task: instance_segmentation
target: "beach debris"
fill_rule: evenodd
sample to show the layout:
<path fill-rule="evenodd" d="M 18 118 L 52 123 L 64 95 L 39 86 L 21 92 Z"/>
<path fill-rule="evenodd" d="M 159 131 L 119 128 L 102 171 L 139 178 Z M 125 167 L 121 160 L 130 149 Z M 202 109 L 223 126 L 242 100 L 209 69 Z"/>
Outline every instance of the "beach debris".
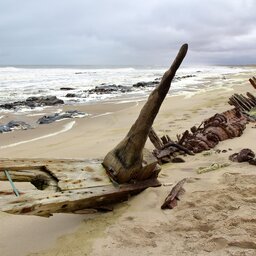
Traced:
<path fill-rule="evenodd" d="M 177 201 L 180 200 L 180 196 L 181 196 L 185 193 L 185 189 L 183 187 L 187 179 L 185 178 L 180 181 L 172 188 L 170 193 L 169 194 L 166 198 L 164 202 L 161 207 L 161 209 L 172 209 L 177 206 Z"/>
<path fill-rule="evenodd" d="M 41 96 L 37 97 L 33 96 L 28 98 L 24 101 L 20 101 L 9 103 L 7 103 L 0 105 L 0 108 L 11 110 L 11 109 L 15 109 L 19 107 L 28 107 L 32 108 L 44 106 L 52 106 L 62 104 L 64 104 L 64 101 L 60 99 L 59 99 L 55 96 Z"/>
<path fill-rule="evenodd" d="M 7 180 L 3 170 L 8 170 L 11 177 L 14 182 L 29 182 L 33 184 L 36 189 L 25 191 L 19 190 L 20 194 L 19 198 L 14 198 L 8 190 L 1 193 L 0 204 L 0 210 L 8 213 L 44 216 L 48 217 L 54 213 L 67 212 L 75 212 L 86 209 L 96 209 L 104 207 L 110 204 L 126 200 L 132 195 L 134 195 L 149 187 L 153 187 L 161 185 L 157 178 L 158 174 L 161 170 L 156 159 L 151 152 L 144 148 L 148 135 L 150 129 L 162 103 L 170 87 L 171 82 L 176 72 L 187 53 L 188 45 L 184 43 L 180 50 L 170 69 L 166 71 L 160 83 L 153 91 L 141 111 L 138 118 L 133 125 L 125 138 L 112 150 L 107 154 L 103 161 L 97 160 L 45 159 L 1 159 L 0 164 L 0 180 Z M 181 187 L 174 197 L 175 201 L 182 192 Z"/>
<path fill-rule="evenodd" d="M 181 145 L 171 140 L 169 136 L 165 135 L 160 138 L 159 137 L 156 133 L 153 127 L 151 127 L 149 134 L 149 138 L 152 143 L 155 147 L 155 148 L 152 153 L 157 159 L 160 165 L 161 164 L 172 162 L 177 163 L 185 162 L 183 158 L 177 157 L 177 155 L 184 155 L 186 154 L 193 155 L 194 153 Z"/>
<path fill-rule="evenodd" d="M 75 90 L 75 88 L 69 87 L 61 87 L 60 90 L 68 91 L 71 90 Z"/>
<path fill-rule="evenodd" d="M 243 149 L 237 153 L 235 153 L 229 156 L 229 160 L 233 161 L 234 162 L 247 162 L 252 165 L 256 165 L 256 160 L 255 153 L 250 149 L 247 148 Z"/>
<path fill-rule="evenodd" d="M 227 167 L 231 164 L 228 163 L 214 163 L 209 166 L 205 167 L 199 167 L 197 171 L 198 174 L 202 174 L 208 172 L 214 171 L 222 168 Z"/>
<path fill-rule="evenodd" d="M 103 161 L 103 165 L 108 173 L 112 178 L 114 180 L 119 183 L 125 183 L 135 179 L 136 180 L 142 180 L 158 176 L 159 171 L 158 162 L 156 158 L 149 152 L 145 154 L 146 150 L 143 150 L 151 128 L 155 118 L 160 108 L 160 107 L 168 92 L 172 81 L 177 70 L 178 69 L 187 53 L 188 45 L 184 44 L 180 49 L 179 52 L 169 70 L 166 71 L 160 83 L 149 96 L 148 100 L 143 107 L 137 119 L 124 139 L 112 150 L 106 155 Z"/>
<path fill-rule="evenodd" d="M 243 94 L 235 94 L 230 97 L 228 102 L 229 104 L 234 106 L 241 111 L 244 112 L 250 111 L 252 108 L 256 107 L 256 97 L 252 94 L 248 92 L 247 92 L 245 97 Z"/>
<path fill-rule="evenodd" d="M 2 125 L 0 125 L 0 133 L 10 132 L 14 130 L 25 130 L 30 129 L 33 127 L 25 122 L 21 121 L 11 121 L 6 124 Z"/>
<path fill-rule="evenodd" d="M 37 123 L 42 124 L 48 124 L 53 122 L 58 121 L 65 119 L 76 118 L 81 118 L 89 115 L 89 114 L 75 110 L 70 110 L 68 111 L 59 113 L 55 113 L 51 115 L 45 116 L 42 117 L 38 119 Z"/>
<path fill-rule="evenodd" d="M 178 135 L 178 143 L 188 149 L 195 153 L 199 153 L 206 150 L 213 148 L 221 141 L 232 138 L 241 136 L 246 126 L 247 119 L 236 109 L 232 109 L 224 112 L 220 114 L 216 114 L 212 117 L 202 122 L 199 127 L 192 127 L 190 133 L 188 130 L 184 132 L 182 136 Z"/>
<path fill-rule="evenodd" d="M 250 163 L 248 164 L 255 165 L 256 165 L 256 158 L 252 159 L 251 158 L 248 162 Z"/>
<path fill-rule="evenodd" d="M 243 148 L 240 152 L 236 153 L 233 154 L 229 156 L 229 159 L 234 162 L 247 162 L 254 158 L 255 157 L 255 153 L 250 149 L 246 148 L 244 150 Z"/>
<path fill-rule="evenodd" d="M 152 143 L 155 147 L 152 153 L 158 160 L 159 164 L 163 164 L 171 162 L 176 162 L 175 158 L 179 155 L 191 155 L 205 151 L 213 148 L 221 141 L 241 136 L 243 131 L 246 127 L 247 119 L 238 109 L 235 108 L 224 112 L 220 114 L 218 113 L 202 122 L 198 127 L 194 126 L 189 130 L 191 131 L 187 130 L 182 134 L 177 136 L 177 142 L 171 140 L 169 136 L 165 135 L 160 138 L 156 133 L 152 127 L 149 133 L 149 137 Z M 226 153 L 227 149 L 220 152 Z M 210 152 L 206 155 L 210 155 L 212 152 L 208 151 Z"/>
<path fill-rule="evenodd" d="M 255 122 L 256 120 L 256 107 L 252 108 L 251 110 L 244 113 L 242 114 L 246 115 L 247 119 L 252 122 Z"/>
<path fill-rule="evenodd" d="M 249 81 L 255 90 L 256 88 L 256 79 L 253 75 L 253 77 L 249 79 Z"/>
<path fill-rule="evenodd" d="M 33 215 L 48 217 L 55 213 L 72 213 L 79 210 L 90 209 L 102 209 L 108 210 L 107 205 L 127 200 L 131 195 L 135 195 L 148 187 L 153 187 L 161 185 L 157 179 L 149 179 L 126 184 L 117 184 L 113 185 L 99 160 L 82 160 L 60 159 L 1 159 L 0 164 L 0 180 L 7 181 L 5 170 L 7 170 L 11 178 L 16 185 L 20 195 L 18 198 L 13 195 L 12 190 L 1 191 L 0 204 L 0 211 L 14 214 Z M 19 189 L 19 182 L 28 182 L 33 184 L 36 188 L 27 190 Z"/>
<path fill-rule="evenodd" d="M 109 94 L 113 93 L 118 92 L 124 93 L 132 91 L 131 90 L 131 88 L 126 86 L 111 84 L 103 84 L 99 86 L 97 86 L 93 89 L 83 91 L 86 92 L 90 94 Z"/>

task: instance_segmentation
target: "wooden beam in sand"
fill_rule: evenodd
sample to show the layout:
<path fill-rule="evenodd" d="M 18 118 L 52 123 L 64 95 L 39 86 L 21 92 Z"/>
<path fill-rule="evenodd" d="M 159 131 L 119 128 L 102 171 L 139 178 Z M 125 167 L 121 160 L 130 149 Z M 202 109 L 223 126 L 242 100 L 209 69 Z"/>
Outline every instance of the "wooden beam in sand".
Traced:
<path fill-rule="evenodd" d="M 158 171 L 157 166 L 157 160 L 152 158 L 149 164 L 143 165 L 143 151 L 148 135 L 162 103 L 168 92 L 172 81 L 177 70 L 178 69 L 187 53 L 188 45 L 184 44 L 180 49 L 174 61 L 169 69 L 165 73 L 160 83 L 150 95 L 147 101 L 141 111 L 137 119 L 124 139 L 112 150 L 108 153 L 104 159 L 103 164 L 107 171 L 113 179 L 119 183 L 126 183 L 133 179 L 138 180 L 143 180 L 148 178 L 157 176 Z"/>
<path fill-rule="evenodd" d="M 256 88 L 256 78 L 254 77 L 253 77 L 249 79 L 249 81 L 255 90 Z"/>
<path fill-rule="evenodd" d="M 99 207 L 125 200 L 131 195 L 135 194 L 151 186 L 159 186 L 160 184 L 157 179 L 150 179 L 132 184 L 113 185 L 101 164 L 101 161 L 93 161 L 62 159 L 63 160 L 27 159 L 1 159 L 0 164 L 0 181 L 8 181 L 3 171 L 7 169 L 12 179 L 16 184 L 18 189 L 18 182 L 31 182 L 36 188 L 27 190 L 19 190 L 20 197 L 15 197 L 11 189 L 4 191 L 0 189 L 0 210 L 8 213 L 17 214 L 35 215 L 47 217 L 52 215 L 53 213 L 66 212 L 74 213 L 79 210 L 90 208 L 96 209 Z"/>

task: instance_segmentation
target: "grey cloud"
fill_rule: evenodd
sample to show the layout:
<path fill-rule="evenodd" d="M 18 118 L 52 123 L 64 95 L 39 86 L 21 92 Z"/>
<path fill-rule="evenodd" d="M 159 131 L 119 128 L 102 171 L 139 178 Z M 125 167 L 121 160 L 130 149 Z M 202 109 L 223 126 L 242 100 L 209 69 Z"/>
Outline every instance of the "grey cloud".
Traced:
<path fill-rule="evenodd" d="M 210 0 L 206 1 L 200 0 L 181 0 L 177 1 L 165 0 L 132 0 L 128 1 L 112 0 L 97 0 L 93 1 L 85 0 L 64 0 L 60 1 L 54 0 L 28 0 L 24 1 L 10 0 L 0 2 L 0 64 L 108 64 L 117 65 L 124 64 L 131 65 L 135 64 L 166 65 L 182 43 L 189 42 L 190 50 L 186 64 L 198 63 L 203 64 L 248 64 L 256 62 L 256 50 L 255 46 L 256 32 L 254 28 L 256 1 L 252 0 Z"/>

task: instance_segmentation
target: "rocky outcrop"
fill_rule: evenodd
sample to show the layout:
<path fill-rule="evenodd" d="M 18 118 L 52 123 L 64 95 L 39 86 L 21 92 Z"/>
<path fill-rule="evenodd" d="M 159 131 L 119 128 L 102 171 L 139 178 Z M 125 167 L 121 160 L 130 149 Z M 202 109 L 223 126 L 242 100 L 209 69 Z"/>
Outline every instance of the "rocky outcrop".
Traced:
<path fill-rule="evenodd" d="M 186 75 L 182 76 L 178 76 L 174 79 L 177 80 L 179 80 L 177 81 L 188 78 L 196 77 L 196 75 Z"/>
<path fill-rule="evenodd" d="M 93 89 L 88 90 L 84 91 L 90 94 L 110 94 L 115 92 L 119 92 L 124 93 L 129 92 L 132 90 L 128 87 L 126 86 L 111 84 L 113 85 L 104 85 L 97 86 Z"/>
<path fill-rule="evenodd" d="M 159 81 L 152 81 L 148 82 L 139 82 L 135 84 L 133 84 L 133 87 L 136 88 L 140 88 L 151 87 L 155 87 L 158 83 L 159 85 Z"/>
<path fill-rule="evenodd" d="M 60 99 L 59 99 L 55 96 L 41 96 L 39 97 L 30 97 L 26 99 L 26 105 L 31 107 L 44 106 L 51 106 L 55 105 L 64 104 L 64 101 Z"/>
<path fill-rule="evenodd" d="M 67 93 L 65 97 L 70 98 L 78 97 L 78 95 L 74 93 Z"/>
<path fill-rule="evenodd" d="M 75 88 L 69 87 L 61 87 L 60 90 L 65 90 L 63 91 L 71 90 L 75 90 Z"/>
<path fill-rule="evenodd" d="M 9 123 L 2 125 L 0 125 L 0 133 L 10 132 L 14 130 L 20 130 L 18 129 L 25 130 L 33 128 L 28 124 L 22 121 L 10 121 Z"/>
<path fill-rule="evenodd" d="M 84 117 L 88 115 L 87 113 L 76 111 L 78 110 L 71 110 L 73 111 L 68 111 L 60 113 L 55 113 L 52 115 L 44 116 L 39 119 L 38 119 L 37 123 L 42 124 L 47 124 L 64 119 L 73 118 L 75 118 Z"/>
<path fill-rule="evenodd" d="M 23 107 L 21 106 L 33 108 L 43 106 L 52 106 L 62 104 L 64 104 L 64 101 L 60 99 L 59 99 L 55 96 L 41 96 L 37 97 L 33 96 L 28 98 L 24 101 L 20 101 L 9 103 L 7 103 L 0 105 L 0 108 L 11 110 L 11 109 L 15 109 L 18 107 Z"/>

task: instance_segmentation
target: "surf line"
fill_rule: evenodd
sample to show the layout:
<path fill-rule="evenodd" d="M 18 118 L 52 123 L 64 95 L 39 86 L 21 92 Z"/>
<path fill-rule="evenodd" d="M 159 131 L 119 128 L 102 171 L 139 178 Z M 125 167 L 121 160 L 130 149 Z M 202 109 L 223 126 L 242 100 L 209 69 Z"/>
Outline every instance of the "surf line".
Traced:
<path fill-rule="evenodd" d="M 73 121 L 69 123 L 63 126 L 65 127 L 61 130 L 57 132 L 48 134 L 43 136 L 28 140 L 15 143 L 3 146 L 0 147 L 0 149 L 3 149 L 16 146 L 27 143 L 32 142 L 43 139 L 55 136 L 62 133 L 66 132 L 73 128 L 73 127 L 76 122 L 77 121 Z"/>
<path fill-rule="evenodd" d="M 105 112 L 107 113 L 100 114 L 93 116 L 89 117 L 93 119 L 94 118 L 95 118 L 108 115 L 115 113 L 113 112 Z"/>

